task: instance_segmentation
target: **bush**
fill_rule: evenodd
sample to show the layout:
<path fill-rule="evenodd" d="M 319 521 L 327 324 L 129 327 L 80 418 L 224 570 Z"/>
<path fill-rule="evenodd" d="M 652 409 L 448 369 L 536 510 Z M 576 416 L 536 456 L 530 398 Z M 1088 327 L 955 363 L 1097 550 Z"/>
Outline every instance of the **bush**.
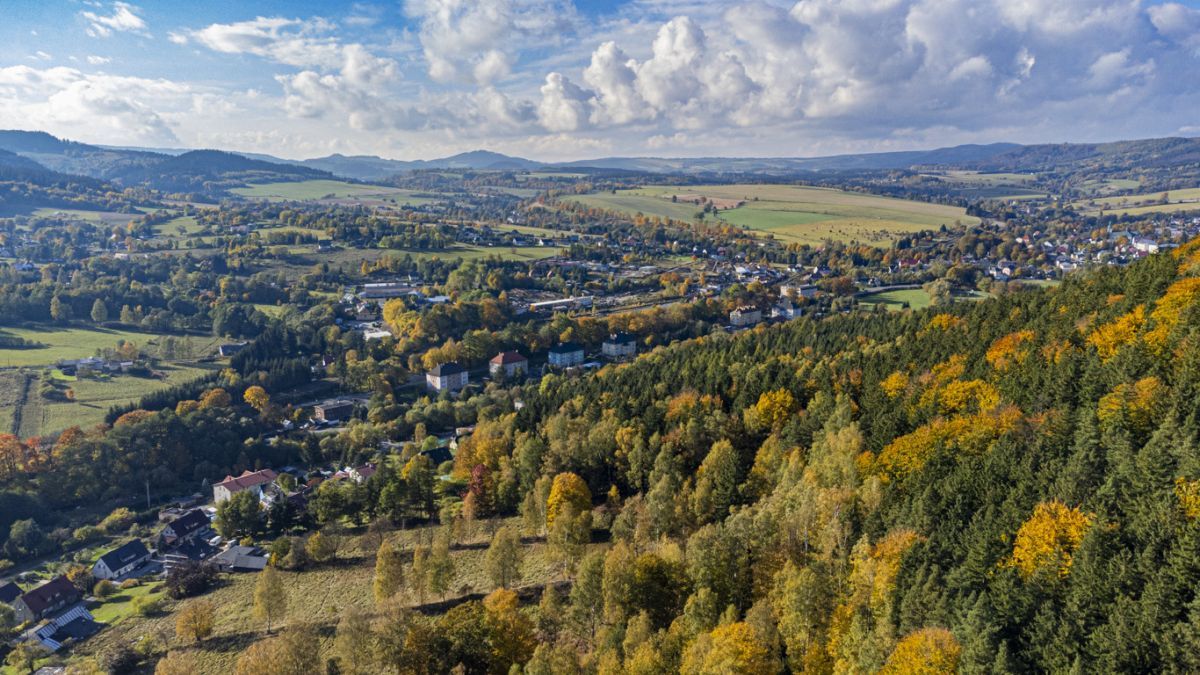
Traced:
<path fill-rule="evenodd" d="M 135 519 L 134 513 L 130 509 L 123 507 L 116 509 L 101 521 L 99 527 L 109 534 L 113 534 L 126 531 L 133 523 Z"/>
<path fill-rule="evenodd" d="M 135 578 L 129 578 L 120 583 L 120 589 L 125 590 L 137 587 L 141 585 L 140 580 Z"/>
<path fill-rule="evenodd" d="M 85 543 L 93 541 L 103 536 L 103 531 L 98 527 L 90 525 L 86 525 L 73 530 L 72 537 L 77 543 Z"/>
<path fill-rule="evenodd" d="M 118 589 L 115 583 L 109 580 L 100 580 L 95 586 L 93 590 L 93 595 L 98 598 L 102 599 L 110 597 L 116 593 Z"/>
<path fill-rule="evenodd" d="M 135 613 L 143 617 L 156 615 L 162 613 L 164 601 L 160 598 L 149 596 L 142 596 L 135 598 L 132 602 L 132 607 Z"/>

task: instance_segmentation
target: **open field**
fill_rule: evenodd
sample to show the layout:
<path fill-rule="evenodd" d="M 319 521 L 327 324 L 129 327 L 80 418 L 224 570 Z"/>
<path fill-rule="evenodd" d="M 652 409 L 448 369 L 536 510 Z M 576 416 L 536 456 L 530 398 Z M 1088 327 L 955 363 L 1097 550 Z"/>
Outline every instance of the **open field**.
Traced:
<path fill-rule="evenodd" d="M 158 616 L 142 617 L 116 606 L 110 611 L 118 621 L 78 647 L 73 657 L 100 654 L 118 644 L 128 644 L 142 636 L 156 634 L 166 636 L 172 648 L 184 648 L 196 657 L 199 673 L 233 672 L 238 656 L 253 641 L 265 636 L 265 625 L 252 617 L 253 592 L 257 574 L 222 575 L 222 585 L 204 596 L 216 606 L 215 632 L 212 637 L 192 648 L 178 644 L 174 636 L 175 612 L 189 601 L 166 601 L 166 612 Z M 342 612 L 351 606 L 372 613 L 376 607 L 372 594 L 375 541 L 363 541 L 360 546 L 347 546 L 339 560 L 299 572 L 281 571 L 288 598 L 285 625 L 314 624 L 322 635 L 322 651 L 331 648 L 334 629 Z M 487 533 L 478 527 L 476 535 L 464 538 L 452 553 L 456 571 L 448 599 L 470 594 L 490 592 L 492 587 L 486 576 L 484 563 Z M 544 544 L 530 543 L 522 547 L 523 555 L 521 585 L 542 584 L 557 578 L 557 569 L 546 560 Z M 410 551 L 419 538 L 427 538 L 430 532 L 426 529 L 392 533 L 389 537 Z M 405 603 L 417 604 L 418 598 L 405 588 L 399 595 Z M 435 597 L 425 597 L 426 602 L 440 600 Z M 108 615 L 106 606 L 97 609 Z"/>
<path fill-rule="evenodd" d="M 1040 198 L 1046 197 L 1047 193 L 1034 187 L 1037 176 L 1033 174 L 1009 173 L 982 173 L 974 171 L 946 171 L 927 173 L 923 175 L 940 179 L 946 183 L 950 193 L 964 197 L 979 199 L 993 199 L 1016 200 Z"/>
<path fill-rule="evenodd" d="M 900 234 L 932 229 L 956 223 L 975 224 L 979 219 L 967 216 L 962 208 L 829 189 L 784 185 L 715 185 L 711 186 L 653 186 L 610 194 L 587 195 L 574 199 L 593 206 L 631 213 L 635 212 L 691 219 L 698 208 L 697 204 L 672 202 L 671 198 L 692 200 L 700 195 L 725 208 L 718 210 L 716 217 L 728 223 L 767 233 L 787 243 L 818 243 L 830 239 L 886 244 Z"/>
<path fill-rule="evenodd" d="M 860 305 L 882 304 L 890 311 L 905 309 L 905 303 L 913 310 L 922 309 L 929 306 L 931 302 L 930 295 L 920 288 L 893 290 L 866 295 L 859 298 Z"/>
<path fill-rule="evenodd" d="M 193 216 L 181 216 L 154 227 L 156 236 L 172 237 L 193 235 L 203 229 Z"/>
<path fill-rule="evenodd" d="M 155 346 L 164 335 L 103 328 L 53 327 L 42 327 L 0 328 L 0 333 L 42 343 L 46 347 L 27 349 L 0 349 L 0 367 L 42 366 L 51 364 L 59 360 L 82 358 L 94 355 L 97 349 L 115 348 L 118 340 L 132 341 L 140 347 Z M 176 336 L 181 342 L 190 337 L 196 357 L 215 349 L 218 339 L 210 336 Z"/>
<path fill-rule="evenodd" d="M 13 425 L 14 420 L 13 416 L 24 388 L 25 375 L 16 371 L 11 370 L 7 371 L 0 371 L 0 434 L 14 432 Z"/>
<path fill-rule="evenodd" d="M 498 256 L 505 261 L 530 261 L 543 259 L 557 255 L 561 249 L 554 247 L 489 247 L 462 246 L 441 252 L 421 251 L 391 250 L 392 253 L 403 255 L 407 254 L 412 256 L 415 260 L 431 259 L 454 260 L 452 259 L 470 260 Z"/>
<path fill-rule="evenodd" d="M 406 204 L 414 206 L 437 201 L 426 197 L 416 197 L 414 191 L 384 186 L 359 184 L 333 180 L 312 180 L 296 182 L 259 184 L 243 188 L 234 188 L 230 192 L 244 197 L 272 201 L 320 201 L 330 203 L 361 203 L 382 206 L 386 205 L 401 206 Z"/>
<path fill-rule="evenodd" d="M 1138 215 L 1152 213 L 1167 213 L 1183 211 L 1200 210 L 1200 187 L 1162 192 L 1120 196 L 1100 197 L 1073 202 L 1071 206 L 1085 213 L 1097 213 L 1102 212 L 1118 215 Z"/>
<path fill-rule="evenodd" d="M 117 224 L 124 224 L 141 214 L 127 214 L 111 212 L 90 210 L 63 209 L 50 207 L 34 209 L 32 215 L 36 217 L 51 218 L 63 218 L 87 221 L 91 223 L 112 225 Z"/>
<path fill-rule="evenodd" d="M 695 205 L 683 203 L 673 203 L 669 200 L 642 194 L 632 190 L 624 190 L 614 194 L 609 193 L 574 196 L 564 199 L 582 204 L 589 207 L 619 212 L 631 215 L 641 214 L 691 222 L 700 208 Z"/>
<path fill-rule="evenodd" d="M 90 378 L 77 378 L 69 384 L 75 395 L 75 401 L 65 402 L 40 400 L 35 386 L 30 395 L 30 400 L 22 413 L 22 431 L 25 436 L 44 435 L 77 425 L 84 429 L 101 423 L 110 407 L 137 401 L 142 397 L 155 391 L 187 382 L 203 375 L 208 371 L 202 368 L 178 365 L 160 365 L 158 369 L 165 374 L 164 378 L 149 378 L 124 375 L 96 379 Z M 39 399 L 35 404 L 34 397 Z"/>

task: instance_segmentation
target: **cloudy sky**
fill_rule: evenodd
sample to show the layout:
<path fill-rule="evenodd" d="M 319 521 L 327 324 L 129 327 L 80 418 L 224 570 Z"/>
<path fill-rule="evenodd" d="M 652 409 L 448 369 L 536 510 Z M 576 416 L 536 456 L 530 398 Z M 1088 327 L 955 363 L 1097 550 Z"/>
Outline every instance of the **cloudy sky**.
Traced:
<path fill-rule="evenodd" d="M 75 0 L 0 0 L 0 128 L 38 129 L 86 142 L 163 147 L 215 147 L 301 158 L 338 152 L 406 159 L 435 157 L 480 148 L 549 160 L 621 155 L 690 156 L 803 156 L 944 146 L 967 142 L 1051 142 L 1200 134 L 1200 0 L 1165 2 L 1138 0 L 398 0 L 362 3 L 273 0 L 210 2 Z"/>

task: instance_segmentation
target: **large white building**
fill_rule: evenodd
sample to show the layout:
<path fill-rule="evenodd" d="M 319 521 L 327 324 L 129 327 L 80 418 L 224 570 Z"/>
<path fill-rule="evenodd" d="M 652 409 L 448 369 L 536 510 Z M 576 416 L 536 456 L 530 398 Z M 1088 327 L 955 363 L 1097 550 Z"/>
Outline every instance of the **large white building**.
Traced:
<path fill-rule="evenodd" d="M 576 366 L 582 364 L 584 360 L 584 351 L 581 345 L 573 343 L 564 343 L 554 347 L 549 350 L 548 359 L 550 365 L 559 368 L 566 368 Z"/>
<path fill-rule="evenodd" d="M 762 311 L 753 307 L 740 307 L 730 312 L 729 318 L 730 324 L 735 327 L 739 327 L 752 326 L 762 321 Z"/>
<path fill-rule="evenodd" d="M 637 350 L 637 342 L 634 336 L 624 333 L 614 333 L 602 343 L 602 353 L 605 357 L 613 360 L 617 360 L 629 358 L 636 356 Z"/>
<path fill-rule="evenodd" d="M 441 364 L 428 371 L 426 377 L 427 386 L 431 389 L 438 392 L 459 390 L 467 386 L 469 379 L 468 371 L 460 365 L 454 362 Z"/>
<path fill-rule="evenodd" d="M 489 361 L 489 372 L 494 377 L 516 378 L 528 372 L 528 359 L 519 353 L 514 351 L 506 351 L 498 354 Z"/>
<path fill-rule="evenodd" d="M 277 477 L 277 473 L 269 469 L 264 469 L 256 472 L 244 471 L 241 475 L 236 477 L 229 475 L 222 481 L 213 485 L 213 492 L 214 502 L 221 503 L 230 499 L 236 494 L 248 490 L 253 491 L 260 502 L 263 498 L 264 486 L 273 482 Z"/>

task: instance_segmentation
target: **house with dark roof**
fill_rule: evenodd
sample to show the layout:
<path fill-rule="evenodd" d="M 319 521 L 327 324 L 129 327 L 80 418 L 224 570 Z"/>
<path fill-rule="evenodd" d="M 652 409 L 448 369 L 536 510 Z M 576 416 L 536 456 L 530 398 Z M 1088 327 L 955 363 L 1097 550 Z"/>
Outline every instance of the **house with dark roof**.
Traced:
<path fill-rule="evenodd" d="M 528 359 L 519 353 L 514 351 L 505 351 L 498 354 L 489 361 L 489 372 L 494 377 L 501 377 L 510 378 L 517 377 L 524 374 L 528 371 Z"/>
<path fill-rule="evenodd" d="M 427 386 L 431 389 L 438 392 L 447 391 L 453 392 L 466 387 L 469 381 L 468 371 L 456 362 L 440 364 L 427 372 L 426 378 Z"/>
<path fill-rule="evenodd" d="M 14 582 L 11 582 L 0 585 L 0 603 L 11 605 L 23 592 L 21 588 Z"/>
<path fill-rule="evenodd" d="M 176 546 L 193 541 L 196 537 L 210 528 L 211 523 L 206 513 L 200 509 L 193 509 L 167 524 L 160 534 L 160 540 L 163 546 Z"/>
<path fill-rule="evenodd" d="M 583 347 L 575 343 L 568 342 L 555 346 L 549 350 L 548 359 L 550 365 L 559 368 L 565 368 L 579 365 L 583 363 L 584 359 L 584 352 Z"/>
<path fill-rule="evenodd" d="M 233 545 L 224 551 L 211 558 L 211 563 L 216 566 L 218 570 L 225 572 L 260 572 L 266 567 L 268 558 L 260 548 L 247 546 Z"/>
<path fill-rule="evenodd" d="M 247 470 L 237 477 L 227 475 L 224 480 L 213 485 L 213 493 L 214 501 L 219 504 L 230 499 L 236 494 L 248 490 L 253 490 L 258 499 L 262 501 L 264 487 L 274 481 L 278 475 L 273 470 L 264 469 L 254 472 Z"/>
<path fill-rule="evenodd" d="M 94 565 L 92 569 L 93 576 L 98 579 L 115 579 L 130 573 L 150 559 L 150 552 L 140 540 L 135 539 L 101 556 Z"/>
<path fill-rule="evenodd" d="M 13 604 L 17 619 L 21 623 L 39 620 L 48 615 L 80 600 L 80 593 L 73 583 L 64 576 L 58 576 L 50 581 L 19 596 Z"/>
<path fill-rule="evenodd" d="M 354 406 L 354 402 L 349 400 L 341 399 L 336 400 L 330 400 L 314 406 L 314 410 L 313 417 L 319 421 L 326 422 L 333 422 L 343 420 L 348 418 L 353 414 Z"/>
<path fill-rule="evenodd" d="M 637 342 L 635 337 L 627 333 L 613 333 L 602 344 L 602 353 L 604 357 L 614 360 L 620 360 L 635 357 L 637 352 Z"/>

